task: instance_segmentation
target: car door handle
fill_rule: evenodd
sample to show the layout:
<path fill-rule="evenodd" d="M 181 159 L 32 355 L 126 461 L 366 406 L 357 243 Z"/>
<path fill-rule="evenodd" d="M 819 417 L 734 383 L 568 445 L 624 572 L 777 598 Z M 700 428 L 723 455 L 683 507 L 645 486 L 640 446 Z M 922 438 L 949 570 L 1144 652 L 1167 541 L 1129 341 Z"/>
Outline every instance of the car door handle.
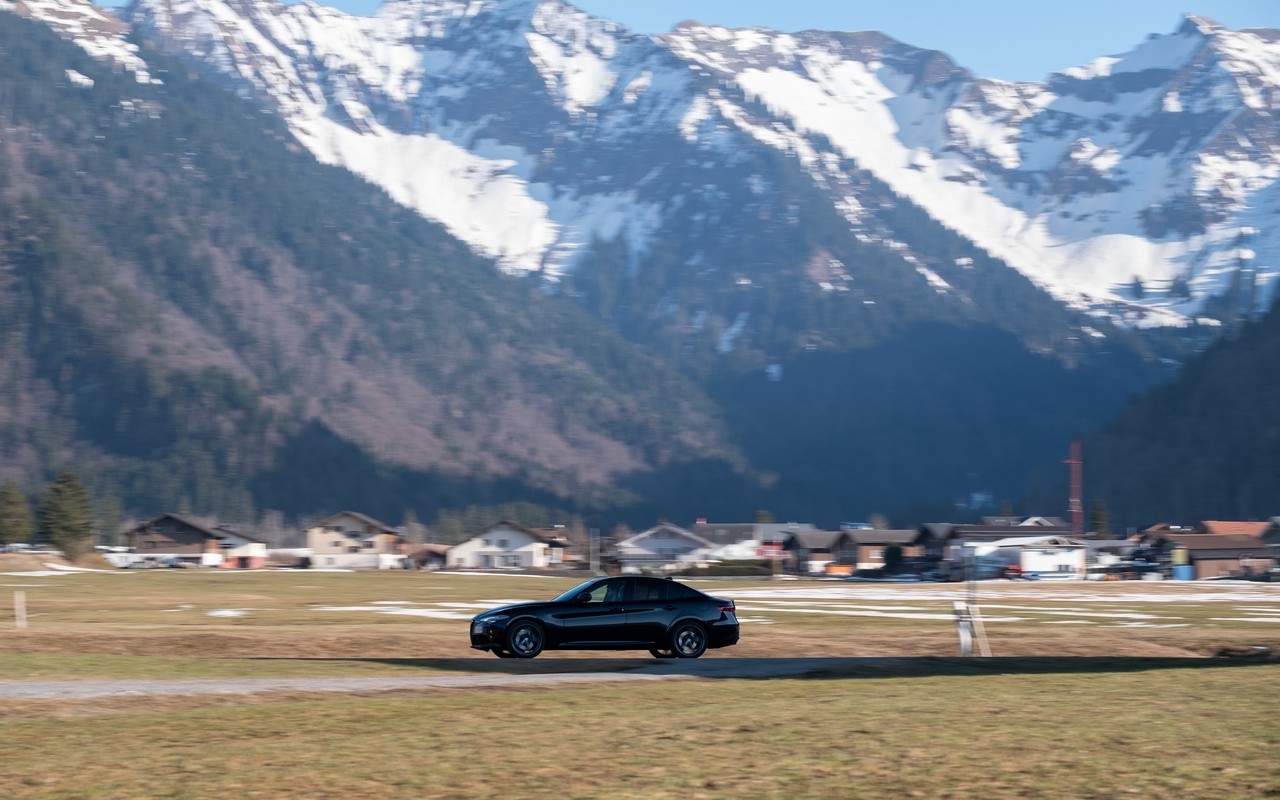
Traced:
<path fill-rule="evenodd" d="M 625 612 L 626 609 L 618 607 L 619 608 L 614 608 L 610 609 L 611 614 L 612 613 L 620 613 Z"/>
<path fill-rule="evenodd" d="M 672 611 L 677 610 L 677 606 L 672 605 L 668 605 L 663 608 L 663 610 L 668 611 Z"/>

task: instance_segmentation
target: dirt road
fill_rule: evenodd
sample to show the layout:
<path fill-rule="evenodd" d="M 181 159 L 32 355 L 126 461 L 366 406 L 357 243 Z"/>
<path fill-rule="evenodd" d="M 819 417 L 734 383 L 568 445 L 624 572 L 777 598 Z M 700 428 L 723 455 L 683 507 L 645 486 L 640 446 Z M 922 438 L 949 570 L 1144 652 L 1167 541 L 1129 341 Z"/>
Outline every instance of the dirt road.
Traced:
<path fill-rule="evenodd" d="M 307 693 L 396 691 L 495 687 L 500 688 L 549 686 L 628 681 L 656 681 L 694 679 L 762 679 L 797 676 L 833 670 L 865 669 L 874 671 L 886 669 L 905 660 L 890 658 L 823 658 L 761 659 L 724 658 L 693 661 L 673 661 L 650 664 L 619 660 L 617 669 L 588 672 L 522 674 L 517 663 L 503 674 L 402 677 L 189 679 L 152 681 L 130 680 L 0 681 L 0 699 L 55 699 L 77 700 L 112 697 L 140 697 L 162 695 L 200 696 L 276 692 Z"/>

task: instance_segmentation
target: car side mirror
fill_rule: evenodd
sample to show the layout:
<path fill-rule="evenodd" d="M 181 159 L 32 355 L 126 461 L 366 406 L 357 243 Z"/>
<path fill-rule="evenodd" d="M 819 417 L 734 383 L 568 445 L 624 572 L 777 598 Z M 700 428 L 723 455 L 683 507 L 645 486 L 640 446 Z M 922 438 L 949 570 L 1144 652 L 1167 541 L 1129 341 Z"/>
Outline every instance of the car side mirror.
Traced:
<path fill-rule="evenodd" d="M 586 604 L 590 602 L 591 596 L 589 592 L 581 592 L 575 599 L 576 603 L 581 604 Z"/>

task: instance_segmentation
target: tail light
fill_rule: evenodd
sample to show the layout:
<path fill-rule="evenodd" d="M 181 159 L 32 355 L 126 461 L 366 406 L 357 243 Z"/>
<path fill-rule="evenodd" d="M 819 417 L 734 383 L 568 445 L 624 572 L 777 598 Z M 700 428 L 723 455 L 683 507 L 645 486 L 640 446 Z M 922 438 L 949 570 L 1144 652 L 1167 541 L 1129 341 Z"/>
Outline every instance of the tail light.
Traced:
<path fill-rule="evenodd" d="M 719 605 L 717 605 L 716 608 L 723 613 L 735 613 L 735 605 L 733 601 L 727 601 L 729 602 Z"/>

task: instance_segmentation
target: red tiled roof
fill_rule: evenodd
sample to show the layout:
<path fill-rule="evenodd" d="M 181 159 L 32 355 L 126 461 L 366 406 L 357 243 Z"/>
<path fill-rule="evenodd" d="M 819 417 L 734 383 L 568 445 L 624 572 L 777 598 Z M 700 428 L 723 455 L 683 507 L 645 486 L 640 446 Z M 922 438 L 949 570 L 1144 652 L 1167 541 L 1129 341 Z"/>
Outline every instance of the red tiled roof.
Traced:
<path fill-rule="evenodd" d="M 1269 553 L 1269 546 L 1259 538 L 1240 534 L 1224 534 L 1220 535 L 1200 534 L 1169 534 L 1161 537 L 1176 544 L 1181 545 L 1192 551 L 1225 550 L 1243 550 L 1256 551 L 1260 556 Z"/>
<path fill-rule="evenodd" d="M 1205 533 L 1216 535 L 1244 535 L 1259 538 L 1269 527 L 1271 522 L 1239 521 L 1203 521 L 1201 525 Z"/>

